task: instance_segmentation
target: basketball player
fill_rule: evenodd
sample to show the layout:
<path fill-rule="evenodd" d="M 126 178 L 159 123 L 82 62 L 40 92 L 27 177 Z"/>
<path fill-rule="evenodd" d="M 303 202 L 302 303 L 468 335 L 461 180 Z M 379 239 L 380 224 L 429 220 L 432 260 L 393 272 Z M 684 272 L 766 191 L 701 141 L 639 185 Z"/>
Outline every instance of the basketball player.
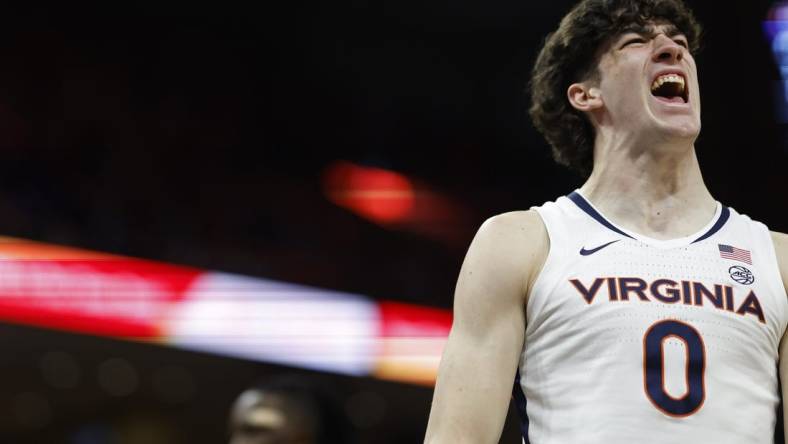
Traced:
<path fill-rule="evenodd" d="M 778 376 L 788 377 L 788 340 L 782 341 L 788 320 L 788 238 L 716 201 L 704 185 L 693 145 L 700 131 L 700 94 L 693 52 L 697 49 L 700 27 L 681 0 L 582 0 L 547 39 L 535 65 L 532 78 L 532 119 L 551 145 L 558 162 L 591 174 L 580 189 L 529 211 L 507 213 L 491 218 L 480 228 L 466 256 L 456 288 L 454 322 L 440 366 L 426 437 L 428 443 L 494 443 L 499 439 L 514 383 L 514 397 L 521 411 L 524 442 L 539 444 L 615 443 L 772 443 L 781 395 L 785 398 L 788 382 L 779 389 Z"/>
<path fill-rule="evenodd" d="M 327 390 L 299 377 L 280 376 L 249 388 L 240 394 L 233 404 L 230 414 L 230 444 L 354 444 L 357 439 L 350 423 L 334 396 Z"/>
<path fill-rule="evenodd" d="M 253 388 L 243 392 L 236 400 L 232 408 L 230 418 L 231 444 L 318 444 L 319 413 L 312 400 L 306 396 L 285 391 Z"/>

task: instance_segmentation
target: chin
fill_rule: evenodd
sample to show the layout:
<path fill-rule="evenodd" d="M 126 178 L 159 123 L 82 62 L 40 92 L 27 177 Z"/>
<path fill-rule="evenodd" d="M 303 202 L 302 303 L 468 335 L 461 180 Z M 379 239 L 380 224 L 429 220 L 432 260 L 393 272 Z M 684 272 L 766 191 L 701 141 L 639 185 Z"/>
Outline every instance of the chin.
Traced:
<path fill-rule="evenodd" d="M 700 130 L 700 126 L 690 125 L 685 125 L 687 126 L 682 126 L 670 128 L 670 133 L 674 136 L 678 138 L 685 139 L 695 139 L 699 136 Z"/>
<path fill-rule="evenodd" d="M 700 121 L 692 121 L 685 119 L 681 119 L 681 121 L 677 121 L 671 122 L 672 121 L 662 122 L 659 126 L 659 131 L 669 137 L 673 138 L 673 137 L 681 139 L 693 139 L 697 138 L 701 129 Z"/>

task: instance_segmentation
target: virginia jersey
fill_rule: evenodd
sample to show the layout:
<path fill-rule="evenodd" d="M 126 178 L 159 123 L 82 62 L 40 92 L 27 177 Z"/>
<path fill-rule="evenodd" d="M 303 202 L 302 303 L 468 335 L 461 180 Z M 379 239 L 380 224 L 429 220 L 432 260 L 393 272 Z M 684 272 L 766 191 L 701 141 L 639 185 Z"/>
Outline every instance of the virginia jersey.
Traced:
<path fill-rule="evenodd" d="M 523 441 L 535 444 L 598 443 L 772 443 L 779 397 L 777 364 L 779 344 L 788 322 L 788 301 L 767 226 L 718 203 L 714 219 L 698 233 L 681 239 L 654 240 L 616 226 L 600 213 L 577 191 L 535 209 L 546 225 L 551 245 L 546 261 L 528 296 L 525 338 L 514 394 L 523 417 Z"/>

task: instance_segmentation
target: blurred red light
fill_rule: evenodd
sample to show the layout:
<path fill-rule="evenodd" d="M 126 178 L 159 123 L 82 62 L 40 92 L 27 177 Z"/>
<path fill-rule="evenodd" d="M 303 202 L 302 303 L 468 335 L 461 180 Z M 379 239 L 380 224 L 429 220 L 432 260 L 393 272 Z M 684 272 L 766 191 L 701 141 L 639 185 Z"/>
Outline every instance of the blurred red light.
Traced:
<path fill-rule="evenodd" d="M 451 328 L 453 316 L 449 310 L 391 301 L 380 301 L 378 305 L 381 313 L 381 337 L 390 337 L 404 336 L 409 337 L 431 337 L 446 338 Z"/>
<path fill-rule="evenodd" d="M 414 187 L 408 178 L 395 172 L 379 168 L 366 167 L 347 162 L 336 162 L 327 168 L 323 176 L 324 189 L 328 198 L 335 204 L 373 221 L 380 223 L 390 223 L 401 222 L 409 217 L 414 205 Z"/>

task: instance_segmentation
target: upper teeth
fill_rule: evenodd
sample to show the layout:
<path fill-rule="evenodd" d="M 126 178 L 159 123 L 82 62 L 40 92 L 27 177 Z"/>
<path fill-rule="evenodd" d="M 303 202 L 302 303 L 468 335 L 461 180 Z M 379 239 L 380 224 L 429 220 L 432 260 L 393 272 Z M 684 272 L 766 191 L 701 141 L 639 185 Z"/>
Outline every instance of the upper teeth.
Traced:
<path fill-rule="evenodd" d="M 675 74 L 666 74 L 658 77 L 654 81 L 651 87 L 651 91 L 655 90 L 665 83 L 670 82 L 677 83 L 680 85 L 680 89 L 683 91 L 685 84 L 685 80 L 681 75 Z"/>

